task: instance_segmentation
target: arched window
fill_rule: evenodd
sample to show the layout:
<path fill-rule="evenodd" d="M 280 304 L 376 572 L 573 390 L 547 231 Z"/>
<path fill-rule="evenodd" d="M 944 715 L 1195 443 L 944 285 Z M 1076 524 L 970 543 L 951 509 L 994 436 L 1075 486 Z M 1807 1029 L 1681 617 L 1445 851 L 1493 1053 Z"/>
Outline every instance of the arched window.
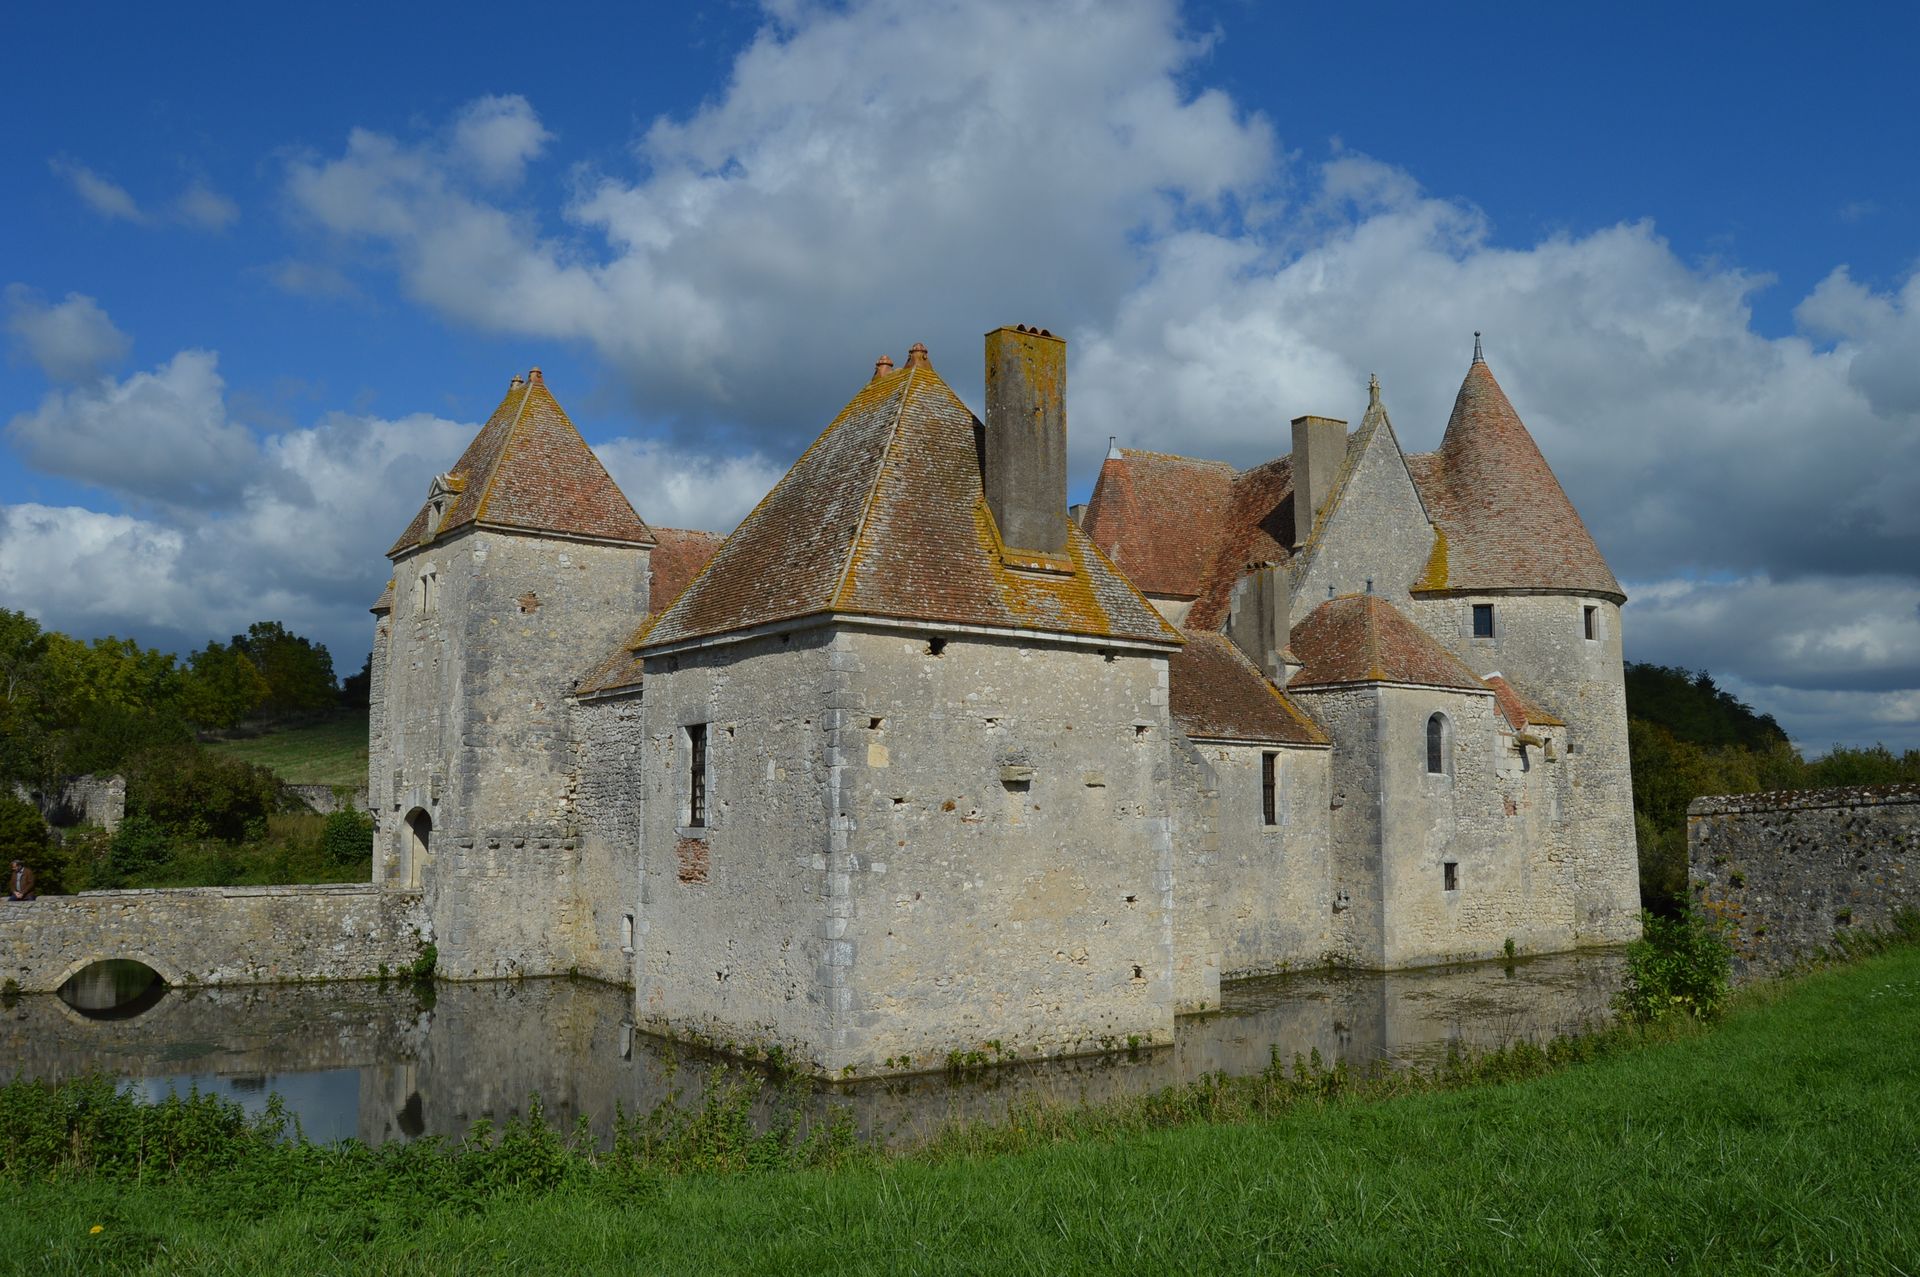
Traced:
<path fill-rule="evenodd" d="M 1427 772 L 1431 774 L 1446 774 L 1448 770 L 1447 764 L 1449 725 L 1444 713 L 1434 712 L 1428 720 L 1426 732 Z"/>

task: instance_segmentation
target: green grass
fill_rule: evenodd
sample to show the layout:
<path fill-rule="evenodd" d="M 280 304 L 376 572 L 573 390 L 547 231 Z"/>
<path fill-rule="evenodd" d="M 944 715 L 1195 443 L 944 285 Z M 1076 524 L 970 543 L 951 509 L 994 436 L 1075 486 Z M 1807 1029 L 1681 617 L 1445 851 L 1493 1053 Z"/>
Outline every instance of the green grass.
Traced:
<path fill-rule="evenodd" d="M 837 1169 L 725 1176 L 572 1171 L 550 1188 L 516 1187 L 493 1171 L 483 1191 L 456 1197 L 424 1180 L 414 1189 L 390 1176 L 376 1190 L 349 1177 L 293 1187 L 240 1159 L 232 1167 L 149 1185 L 81 1177 L 9 1183 L 0 1217 L 0 1262 L 24 1271 L 391 1273 L 742 1272 L 1064 1273 L 1069 1272 L 1920 1272 L 1920 948 L 1910 946 L 1743 994 L 1720 1027 L 1632 1044 L 1530 1080 L 1361 1100 L 1309 1101 L 1265 1120 L 1146 1129 L 1119 1122 L 1108 1135 L 954 1136 L 931 1152 Z M 993 1156 L 970 1151 L 1024 1140 L 1024 1151 Z"/>
<path fill-rule="evenodd" d="M 270 769 L 286 783 L 362 786 L 368 779 L 368 716 L 365 710 L 345 711 L 323 722 L 243 739 L 208 742 L 206 748 Z"/>

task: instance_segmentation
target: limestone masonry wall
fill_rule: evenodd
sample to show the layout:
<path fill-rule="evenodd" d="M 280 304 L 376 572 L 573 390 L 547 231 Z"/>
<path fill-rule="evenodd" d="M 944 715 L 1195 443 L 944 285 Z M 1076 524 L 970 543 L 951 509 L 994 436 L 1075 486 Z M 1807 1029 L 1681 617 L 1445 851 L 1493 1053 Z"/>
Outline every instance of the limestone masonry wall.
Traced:
<path fill-rule="evenodd" d="M 1707 911 L 1728 920 L 1734 928 L 1736 973 L 1753 974 L 1780 969 L 1796 957 L 1831 944 L 1837 930 L 1883 928 L 1901 910 L 1920 909 L 1920 784 L 1703 797 L 1690 804 L 1688 822 L 1689 869 L 1693 895 Z"/>
<path fill-rule="evenodd" d="M 418 892 L 391 891 L 367 884 L 97 891 L 0 905 L 0 977 L 16 981 L 24 992 L 53 992 L 71 975 L 95 961 L 120 958 L 143 961 L 171 984 L 236 984 L 367 978 L 383 965 L 392 971 L 410 967 L 432 935 Z"/>

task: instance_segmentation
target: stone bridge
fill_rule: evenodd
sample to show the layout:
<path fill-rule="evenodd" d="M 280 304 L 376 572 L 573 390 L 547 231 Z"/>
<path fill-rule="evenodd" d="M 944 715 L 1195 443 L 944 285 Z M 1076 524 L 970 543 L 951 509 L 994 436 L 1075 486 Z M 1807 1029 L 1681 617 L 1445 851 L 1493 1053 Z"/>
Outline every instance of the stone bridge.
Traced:
<path fill-rule="evenodd" d="M 173 986 L 275 983 L 371 978 L 383 967 L 396 972 L 409 968 L 433 937 L 420 893 L 362 884 L 97 891 L 0 904 L 0 976 L 25 992 L 54 992 L 73 975 L 97 961 L 126 958 L 143 962 Z"/>

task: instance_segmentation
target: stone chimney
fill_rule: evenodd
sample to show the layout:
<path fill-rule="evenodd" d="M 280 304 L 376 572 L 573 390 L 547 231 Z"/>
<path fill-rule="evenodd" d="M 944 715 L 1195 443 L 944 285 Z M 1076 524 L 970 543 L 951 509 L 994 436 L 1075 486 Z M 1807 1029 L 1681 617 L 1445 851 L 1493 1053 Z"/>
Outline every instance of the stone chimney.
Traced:
<path fill-rule="evenodd" d="M 983 447 L 983 482 L 988 503 L 1006 547 L 1046 555 L 1066 554 L 1066 342 L 1045 330 L 1022 325 L 997 329 L 985 335 L 986 414 Z"/>
<path fill-rule="evenodd" d="M 1294 497 L 1294 548 L 1298 548 L 1309 539 L 1316 527 L 1345 456 L 1347 443 L 1346 425 L 1344 421 L 1314 416 L 1303 416 L 1292 420 L 1292 477 Z"/>
<path fill-rule="evenodd" d="M 1249 571 L 1238 580 L 1230 595 L 1226 634 L 1268 678 L 1283 686 L 1290 675 L 1282 654 L 1288 650 L 1290 634 L 1291 587 L 1287 568 L 1269 563 Z"/>

